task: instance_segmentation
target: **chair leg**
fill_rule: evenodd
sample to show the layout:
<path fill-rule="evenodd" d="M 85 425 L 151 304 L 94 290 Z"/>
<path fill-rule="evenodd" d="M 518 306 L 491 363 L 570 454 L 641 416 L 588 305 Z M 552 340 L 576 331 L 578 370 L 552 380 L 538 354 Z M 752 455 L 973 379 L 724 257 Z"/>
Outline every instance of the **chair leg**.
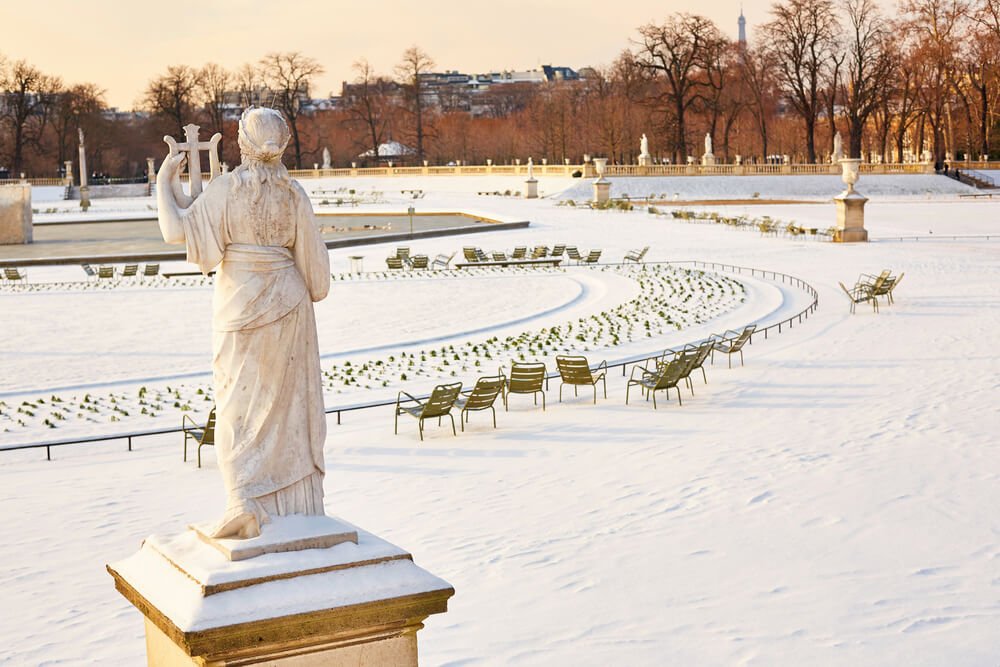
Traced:
<path fill-rule="evenodd" d="M 629 384 L 627 385 L 626 394 L 626 399 L 625 404 L 628 405 L 629 399 L 629 395 L 630 387 L 633 385 Z"/>
<path fill-rule="evenodd" d="M 453 435 L 457 436 L 457 430 L 456 430 L 454 421 L 453 417 L 450 412 L 448 415 L 451 420 L 451 422 L 453 430 Z M 464 433 L 464 429 L 463 427 L 463 431 Z"/>
<path fill-rule="evenodd" d="M 418 422 L 418 426 L 420 438 L 421 441 L 423 441 L 423 426 L 424 422 L 423 418 L 420 418 Z"/>
<path fill-rule="evenodd" d="M 462 432 L 464 432 L 464 424 L 467 420 L 469 415 L 468 415 L 467 411 L 463 410 L 460 414 L 460 423 Z"/>
<path fill-rule="evenodd" d="M 729 368 L 731 369 L 732 367 L 731 362 L 732 358 L 732 354 L 731 352 L 727 355 L 729 363 Z"/>
<path fill-rule="evenodd" d="M 494 426 L 495 430 L 497 428 L 496 423 L 496 413 L 495 409 L 492 405 L 491 408 Z"/>
<path fill-rule="evenodd" d="M 545 411 L 546 407 L 546 402 L 545 393 L 543 392 L 541 392 L 542 400 L 543 411 Z"/>
<path fill-rule="evenodd" d="M 185 433 L 184 442 L 184 450 L 183 461 L 186 462 L 187 458 L 187 453 L 188 437 L 187 433 Z"/>
<path fill-rule="evenodd" d="M 705 384 L 707 384 L 707 376 L 705 372 L 705 370 L 702 365 L 701 369 L 703 373 L 703 379 Z"/>
<path fill-rule="evenodd" d="M 683 406 L 682 405 L 682 398 L 680 388 L 677 386 L 675 386 L 675 390 L 676 389 L 678 393 L 678 397 L 679 405 Z"/>
<path fill-rule="evenodd" d="M 603 392 L 605 400 L 607 398 L 606 377 L 607 376 L 603 377 L 602 378 Z M 596 388 L 595 386 L 595 390 L 596 392 Z"/>
<path fill-rule="evenodd" d="M 398 418 L 399 414 L 397 409 L 395 414 L 394 425 L 394 434 L 398 435 Z"/>
<path fill-rule="evenodd" d="M 203 446 L 200 442 L 197 449 L 197 467 L 201 469 L 201 447 Z"/>
<path fill-rule="evenodd" d="M 654 410 L 658 409 L 657 408 L 656 400 L 655 395 L 655 391 L 654 389 L 651 393 L 653 394 L 653 400 Z"/>
<path fill-rule="evenodd" d="M 744 360 L 742 349 L 740 350 L 741 362 L 741 367 L 745 365 Z"/>

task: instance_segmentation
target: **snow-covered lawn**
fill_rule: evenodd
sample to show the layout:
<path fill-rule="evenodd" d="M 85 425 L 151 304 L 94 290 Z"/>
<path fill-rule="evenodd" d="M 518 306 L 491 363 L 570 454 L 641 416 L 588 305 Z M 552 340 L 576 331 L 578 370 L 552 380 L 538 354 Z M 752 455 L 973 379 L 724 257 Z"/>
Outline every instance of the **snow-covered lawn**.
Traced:
<path fill-rule="evenodd" d="M 558 403 L 558 381 L 552 383 L 546 412 L 518 395 L 493 429 L 488 415 L 476 414 L 459 437 L 429 424 L 423 444 L 411 419 L 393 437 L 391 409 L 363 410 L 329 422 L 327 510 L 412 551 L 417 563 L 456 586 L 448 614 L 430 618 L 420 637 L 423 664 L 995 665 L 1000 655 L 1000 409 L 997 405 L 1000 371 L 1000 244 L 983 240 L 940 240 L 944 235 L 995 234 L 1000 202 L 962 200 L 945 193 L 877 196 L 868 205 L 869 244 L 836 245 L 807 238 L 775 238 L 714 224 L 694 224 L 644 212 L 593 211 L 554 205 L 573 182 L 551 183 L 551 200 L 527 201 L 477 194 L 477 186 L 430 178 L 409 180 L 426 192 L 417 205 L 449 210 L 484 209 L 533 221 L 530 229 L 411 243 L 412 251 L 433 255 L 473 243 L 487 250 L 563 242 L 603 250 L 607 262 L 648 244 L 650 261 L 708 260 L 775 270 L 800 277 L 818 289 L 820 308 L 808 321 L 748 346 L 744 368 L 719 359 L 683 398 L 624 405 L 625 379 L 613 373 L 596 407 L 586 392 Z M 141 440 L 130 454 L 122 443 L 63 447 L 49 463 L 36 451 L 1 453 L 4 614 L 0 615 L 3 664 L 138 664 L 145 654 L 140 614 L 116 593 L 103 565 L 132 553 L 147 534 L 176 532 L 221 510 L 223 494 L 211 451 L 202 470 L 180 460 L 181 441 L 176 435 Z M 392 356 L 539 331 L 625 307 L 619 326 L 644 331 L 642 290 L 631 270 L 566 270 L 338 280 L 318 311 L 324 370 Z M 193 282 L 188 286 L 0 293 L 3 316 L 0 386 L 4 399 L 57 388 L 70 394 L 174 389 L 180 375 L 192 391 L 206 379 L 210 290 Z M 805 306 L 799 291 L 757 277 L 707 274 L 720 291 L 734 279 L 741 296 L 672 333 L 611 344 L 607 330 L 586 345 L 595 361 L 683 343 L 744 322 L 780 318 Z M 886 268 L 905 275 L 892 306 L 852 315 L 837 283 Z M 725 215 L 769 216 L 825 229 L 834 217 L 832 204 L 713 207 Z M 77 268 L 32 269 L 32 281 L 73 279 Z M 411 386 L 429 390 L 440 368 L 430 361 Z M 354 249 L 333 252 L 334 270 L 345 271 Z M 328 393 L 328 402 L 389 389 Z M 380 261 L 395 245 L 361 250 Z M 408 200 L 372 178 L 383 187 L 389 205 Z M 876 239 L 920 235 L 921 242 Z"/>

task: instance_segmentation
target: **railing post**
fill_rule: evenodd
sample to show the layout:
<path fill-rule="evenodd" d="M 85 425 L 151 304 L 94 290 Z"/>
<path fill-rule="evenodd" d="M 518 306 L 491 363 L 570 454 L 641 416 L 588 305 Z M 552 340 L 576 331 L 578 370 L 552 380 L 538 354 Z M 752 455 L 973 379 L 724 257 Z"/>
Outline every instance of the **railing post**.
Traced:
<path fill-rule="evenodd" d="M 46 449 L 47 461 L 51 461 L 51 454 L 50 447 L 46 445 Z"/>

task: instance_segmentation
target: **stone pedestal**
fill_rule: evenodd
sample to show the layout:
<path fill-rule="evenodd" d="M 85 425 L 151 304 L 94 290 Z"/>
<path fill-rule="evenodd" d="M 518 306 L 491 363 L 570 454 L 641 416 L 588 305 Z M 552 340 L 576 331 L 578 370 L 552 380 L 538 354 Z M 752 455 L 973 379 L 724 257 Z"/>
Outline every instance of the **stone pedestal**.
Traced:
<path fill-rule="evenodd" d="M 610 199 L 611 182 L 603 178 L 599 178 L 593 182 L 593 203 L 600 204 L 607 203 Z"/>
<path fill-rule="evenodd" d="M 31 197 L 31 186 L 27 184 L 0 185 L 0 245 L 32 243 L 33 237 Z"/>
<path fill-rule="evenodd" d="M 409 553 L 355 526 L 331 517 L 278 517 L 264 526 L 261 537 L 250 540 L 213 540 L 195 529 L 173 536 L 150 536 L 135 555 L 107 566 L 118 591 L 145 615 L 148 666 L 202 665 L 278 665 L 284 667 L 342 666 L 417 666 L 417 632 L 428 615 L 447 611 L 447 601 L 455 592 L 449 584 L 415 565 Z"/>
<path fill-rule="evenodd" d="M 703 154 L 701 162 L 702 166 L 716 166 L 716 158 L 713 153 Z"/>
<path fill-rule="evenodd" d="M 526 188 L 525 193 L 525 198 L 531 199 L 538 198 L 538 183 L 537 179 L 531 178 L 528 178 L 525 183 Z"/>
<path fill-rule="evenodd" d="M 868 242 L 868 233 L 864 226 L 864 207 L 868 199 L 856 192 L 850 193 L 845 192 L 833 198 L 837 209 L 837 218 L 834 242 Z"/>
<path fill-rule="evenodd" d="M 639 166 L 644 167 L 648 167 L 652 165 L 652 156 L 647 154 L 648 155 L 640 155 L 638 159 Z"/>

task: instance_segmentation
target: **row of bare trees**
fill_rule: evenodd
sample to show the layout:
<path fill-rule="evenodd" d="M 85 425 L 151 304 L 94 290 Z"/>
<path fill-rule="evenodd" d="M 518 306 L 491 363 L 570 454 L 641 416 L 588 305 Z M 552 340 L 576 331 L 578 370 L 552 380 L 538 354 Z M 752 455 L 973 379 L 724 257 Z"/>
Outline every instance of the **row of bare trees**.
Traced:
<path fill-rule="evenodd" d="M 930 150 L 938 162 L 948 153 L 980 155 L 998 148 L 997 111 L 1000 100 L 1000 0 L 902 0 L 895 15 L 887 16 L 875 0 L 778 0 L 750 44 L 733 43 L 706 17 L 682 13 L 639 27 L 631 45 L 609 66 L 592 69 L 582 81 L 494 84 L 484 91 L 443 84 L 433 76 L 434 60 L 416 45 L 406 50 L 392 73 L 378 73 L 363 57 L 354 64 L 354 77 L 335 106 L 310 106 L 312 87 L 323 65 L 301 53 L 273 53 L 231 72 L 211 62 L 199 68 L 173 66 L 151 79 L 141 101 L 143 114 L 105 114 L 103 92 L 94 84 L 69 86 L 25 62 L 0 60 L 0 167 L 47 176 L 72 157 L 76 128 L 86 129 L 91 157 L 97 169 L 126 176 L 142 171 L 145 156 L 162 154 L 162 134 L 178 134 L 182 125 L 192 121 L 224 134 L 223 160 L 238 162 L 234 118 L 246 104 L 276 106 L 287 116 L 292 134 L 288 166 L 307 167 L 320 162 L 323 149 L 328 147 L 337 164 L 378 161 L 378 147 L 393 139 L 410 147 L 412 160 L 511 163 L 516 157 L 578 162 L 584 154 L 604 155 L 618 162 L 634 162 L 642 133 L 648 134 L 654 155 L 677 163 L 701 152 L 701 139 L 709 133 L 721 158 L 765 159 L 779 154 L 810 163 L 828 159 L 836 132 L 843 133 L 850 156 L 875 155 L 889 162 Z"/>

